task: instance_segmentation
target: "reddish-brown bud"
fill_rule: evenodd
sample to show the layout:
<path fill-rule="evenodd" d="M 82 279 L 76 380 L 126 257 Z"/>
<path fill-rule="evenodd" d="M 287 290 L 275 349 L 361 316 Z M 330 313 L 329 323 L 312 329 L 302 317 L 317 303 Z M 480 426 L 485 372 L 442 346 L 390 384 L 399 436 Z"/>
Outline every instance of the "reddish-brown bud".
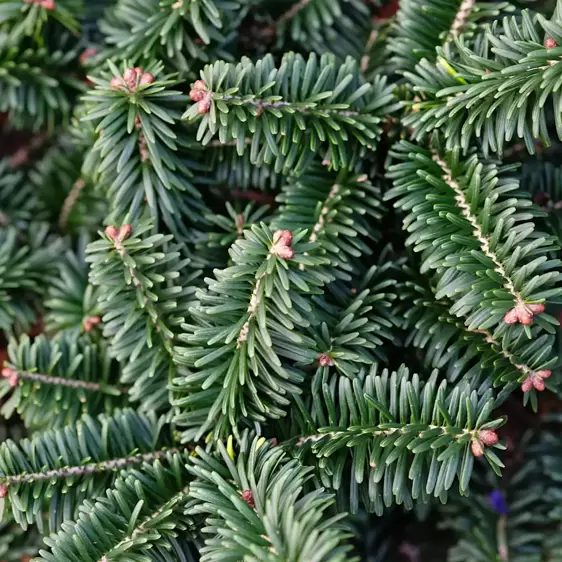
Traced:
<path fill-rule="evenodd" d="M 507 324 L 513 324 L 518 322 L 524 325 L 529 325 L 533 322 L 534 316 L 538 315 L 544 312 L 545 308 L 543 304 L 531 304 L 519 303 L 504 315 L 504 322 Z"/>
<path fill-rule="evenodd" d="M 537 371 L 531 371 L 523 382 L 521 388 L 523 392 L 528 392 L 534 389 L 540 392 L 544 391 L 545 387 L 545 380 L 551 376 L 552 372 L 551 370 L 541 370 Z"/>
<path fill-rule="evenodd" d="M 274 437 L 270 440 L 273 447 L 274 447 L 278 445 L 278 439 Z"/>
<path fill-rule="evenodd" d="M 540 206 L 542 206 L 548 203 L 550 198 L 549 194 L 543 191 L 536 192 L 533 198 L 534 203 Z"/>
<path fill-rule="evenodd" d="M 287 230 L 277 230 L 273 236 L 273 241 L 275 244 L 280 243 L 289 247 L 292 243 L 293 236 L 291 231 Z"/>
<path fill-rule="evenodd" d="M 81 64 L 83 64 L 91 57 L 97 54 L 97 50 L 93 47 L 89 47 L 80 55 L 79 59 Z"/>
<path fill-rule="evenodd" d="M 189 95 L 191 100 L 195 102 L 198 102 L 202 100 L 205 96 L 206 95 L 204 91 L 199 89 L 191 89 Z"/>
<path fill-rule="evenodd" d="M 123 75 L 123 79 L 130 91 L 136 89 L 137 76 L 137 72 L 136 69 L 132 68 L 127 68 L 124 73 Z"/>
<path fill-rule="evenodd" d="M 478 433 L 478 437 L 482 443 L 486 446 L 490 446 L 496 444 L 499 440 L 498 436 L 496 432 L 491 430 L 479 430 Z"/>
<path fill-rule="evenodd" d="M 119 232 L 115 226 L 111 225 L 106 227 L 105 232 L 106 236 L 109 238 L 113 241 L 115 241 L 117 237 Z"/>
<path fill-rule="evenodd" d="M 118 240 L 121 242 L 128 238 L 132 232 L 132 228 L 131 224 L 124 224 L 120 229 L 118 235 Z"/>
<path fill-rule="evenodd" d="M 552 38 L 547 38 L 545 42 L 545 46 L 547 49 L 551 49 L 557 47 L 558 45 L 556 41 Z"/>
<path fill-rule="evenodd" d="M 14 376 L 15 374 L 17 377 L 17 371 L 16 371 L 10 367 L 4 367 L 2 370 L 2 377 L 6 378 L 10 378 Z"/>
<path fill-rule="evenodd" d="M 252 508 L 255 509 L 255 502 L 254 497 L 252 491 L 248 489 L 249 490 L 244 490 L 241 495 L 242 499 Z"/>
<path fill-rule="evenodd" d="M 332 366 L 334 365 L 333 361 L 331 357 L 328 353 L 321 353 L 318 357 L 318 364 L 323 367 L 327 367 Z"/>
<path fill-rule="evenodd" d="M 122 78 L 120 77 L 113 77 L 110 82 L 110 87 L 114 89 L 117 89 L 125 84 Z"/>
<path fill-rule="evenodd" d="M 1 499 L 5 498 L 8 494 L 8 486 L 5 484 L 0 484 L 0 499 Z"/>
<path fill-rule="evenodd" d="M 211 98 L 210 94 L 206 94 L 203 99 L 202 99 L 197 103 L 197 107 L 198 111 L 200 114 L 204 114 L 208 113 L 211 107 Z"/>
<path fill-rule="evenodd" d="M 98 316 L 89 316 L 84 319 L 83 325 L 84 323 L 84 329 L 86 332 L 90 332 L 95 326 L 101 323 L 101 318 Z"/>
<path fill-rule="evenodd" d="M 140 81 L 140 85 L 147 85 L 153 83 L 155 78 L 153 74 L 151 73 L 146 72 L 141 75 Z"/>
<path fill-rule="evenodd" d="M 477 457 L 480 457 L 484 455 L 484 447 L 482 443 L 477 439 L 473 439 L 471 443 L 471 447 L 473 455 Z"/>

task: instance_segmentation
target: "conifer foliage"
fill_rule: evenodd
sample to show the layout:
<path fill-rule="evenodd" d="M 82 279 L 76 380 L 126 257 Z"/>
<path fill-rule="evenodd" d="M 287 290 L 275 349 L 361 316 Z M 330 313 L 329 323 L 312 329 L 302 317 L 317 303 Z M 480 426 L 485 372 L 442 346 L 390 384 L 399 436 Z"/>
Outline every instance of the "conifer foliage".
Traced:
<path fill-rule="evenodd" d="M 0 451 L 0 562 L 328 562 L 409 560 L 471 562 L 562 560 L 561 460 L 562 176 L 562 0 L 102 0 L 0 0 Z"/>

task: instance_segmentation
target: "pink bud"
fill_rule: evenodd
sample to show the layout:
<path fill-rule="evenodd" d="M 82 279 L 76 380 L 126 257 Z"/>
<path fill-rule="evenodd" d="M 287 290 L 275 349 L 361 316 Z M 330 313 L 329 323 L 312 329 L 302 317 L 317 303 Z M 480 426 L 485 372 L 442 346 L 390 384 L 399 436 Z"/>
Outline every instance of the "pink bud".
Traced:
<path fill-rule="evenodd" d="M 136 70 L 132 68 L 127 68 L 123 74 L 123 78 L 127 86 L 130 90 L 134 90 L 136 88 L 137 74 Z"/>
<path fill-rule="evenodd" d="M 528 376 L 523 382 L 521 386 L 522 391 L 525 393 L 529 392 L 533 387 L 533 381 L 532 377 Z"/>
<path fill-rule="evenodd" d="M 97 53 L 96 49 L 92 47 L 88 47 L 80 56 L 79 59 L 81 64 L 84 64 L 87 60 L 89 58 L 93 56 Z"/>
<path fill-rule="evenodd" d="M 276 243 L 280 243 L 289 247 L 292 243 L 293 236 L 291 231 L 287 230 L 277 230 L 273 236 L 273 241 L 276 245 Z"/>
<path fill-rule="evenodd" d="M 128 68 L 124 71 L 123 78 L 125 81 L 136 80 L 137 73 L 136 72 L 134 68 Z"/>
<path fill-rule="evenodd" d="M 529 304 L 527 306 L 533 314 L 533 315 L 537 315 L 542 314 L 545 310 L 545 306 L 542 304 Z"/>
<path fill-rule="evenodd" d="M 514 308 L 507 312 L 504 317 L 504 322 L 507 324 L 513 324 L 519 321 L 519 315 L 516 309 Z"/>
<path fill-rule="evenodd" d="M 545 390 L 545 384 L 544 380 L 538 377 L 536 377 L 531 379 L 532 383 L 534 387 L 537 391 L 541 392 Z"/>
<path fill-rule="evenodd" d="M 86 332 L 90 332 L 93 328 L 101 322 L 101 318 L 98 316 L 89 316 L 84 319 L 84 328 Z"/>
<path fill-rule="evenodd" d="M 140 81 L 140 85 L 147 85 L 153 83 L 155 78 L 153 74 L 146 72 L 141 75 Z"/>
<path fill-rule="evenodd" d="M 0 499 L 1 499 L 5 498 L 8 494 L 8 488 L 6 484 L 0 484 Z"/>
<path fill-rule="evenodd" d="M 122 78 L 120 77 L 115 77 L 111 79 L 110 83 L 110 87 L 114 89 L 117 89 L 125 84 Z"/>
<path fill-rule="evenodd" d="M 132 226 L 129 224 L 124 224 L 120 229 L 118 235 L 118 241 L 122 241 L 128 238 L 130 235 L 132 231 Z"/>
<path fill-rule="evenodd" d="M 491 430 L 480 430 L 478 433 L 478 437 L 483 444 L 487 446 L 493 445 L 497 443 L 499 438 L 496 432 Z"/>
<path fill-rule="evenodd" d="M 295 254 L 294 250 L 288 246 L 284 246 L 280 248 L 275 252 L 279 257 L 283 259 L 288 260 L 293 258 Z"/>
<path fill-rule="evenodd" d="M 17 377 L 17 371 L 9 367 L 4 367 L 2 370 L 2 377 L 7 378 L 12 378 L 15 374 Z"/>
<path fill-rule="evenodd" d="M 552 375 L 552 371 L 550 370 L 538 370 L 540 371 L 536 371 L 534 374 L 542 379 L 544 379 L 548 378 Z"/>
<path fill-rule="evenodd" d="M 556 41 L 552 38 L 547 38 L 545 42 L 545 46 L 547 49 L 551 49 L 556 47 L 558 46 Z"/>
<path fill-rule="evenodd" d="M 42 0 L 41 4 L 40 5 L 44 8 L 51 11 L 55 9 L 55 0 Z"/>
<path fill-rule="evenodd" d="M 530 325 L 533 321 L 534 316 L 544 312 L 545 308 L 543 304 L 526 304 L 521 302 L 505 314 L 504 321 L 507 324 L 512 324 L 518 322 L 524 325 Z"/>
<path fill-rule="evenodd" d="M 484 455 L 484 448 L 482 444 L 478 439 L 473 439 L 471 445 L 472 452 L 475 457 L 480 457 Z"/>
<path fill-rule="evenodd" d="M 106 227 L 105 232 L 106 236 L 113 241 L 115 241 L 118 235 L 118 231 L 116 227 L 111 225 Z"/>
<path fill-rule="evenodd" d="M 333 366 L 333 361 L 331 357 L 328 353 L 321 353 L 318 357 L 318 364 L 323 367 Z"/>
<path fill-rule="evenodd" d="M 207 90 L 207 87 L 203 80 L 198 80 L 194 83 L 193 87 L 194 89 L 201 90 Z"/>
<path fill-rule="evenodd" d="M 191 100 L 195 102 L 198 102 L 204 99 L 205 95 L 205 91 L 198 89 L 191 89 L 189 95 Z"/>
<path fill-rule="evenodd" d="M 204 98 L 200 100 L 197 104 L 197 109 L 200 114 L 204 114 L 208 113 L 211 107 L 211 98 L 210 94 L 206 94 Z"/>

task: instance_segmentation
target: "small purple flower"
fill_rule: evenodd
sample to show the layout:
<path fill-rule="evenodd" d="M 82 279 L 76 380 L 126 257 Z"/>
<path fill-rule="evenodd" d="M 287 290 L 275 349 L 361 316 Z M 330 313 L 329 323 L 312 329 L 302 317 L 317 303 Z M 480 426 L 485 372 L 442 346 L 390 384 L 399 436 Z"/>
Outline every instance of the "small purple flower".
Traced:
<path fill-rule="evenodd" d="M 497 489 L 488 494 L 488 501 L 491 506 L 493 510 L 502 515 L 508 515 L 508 509 L 507 504 L 504 493 Z"/>

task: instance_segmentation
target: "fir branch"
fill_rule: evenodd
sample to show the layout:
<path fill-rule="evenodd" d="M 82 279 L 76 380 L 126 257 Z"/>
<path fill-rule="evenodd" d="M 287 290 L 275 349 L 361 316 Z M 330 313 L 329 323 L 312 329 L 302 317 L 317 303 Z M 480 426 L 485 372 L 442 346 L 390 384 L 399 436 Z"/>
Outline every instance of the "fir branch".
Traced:
<path fill-rule="evenodd" d="M 185 460 L 181 454 L 169 455 L 166 463 L 156 462 L 137 466 L 124 473 L 106 493 L 93 501 L 86 501 L 79 511 L 78 517 L 64 526 L 58 533 L 45 538 L 45 545 L 50 549 L 40 551 L 38 560 L 51 562 L 60 561 L 62 556 L 66 562 L 107 562 L 116 558 L 144 559 L 147 555 L 163 562 L 171 562 L 181 556 L 190 561 L 199 542 L 192 538 L 194 524 L 190 516 L 184 513 L 184 507 L 189 498 L 190 484 L 184 466 Z M 86 546 L 83 537 L 88 537 Z"/>
<path fill-rule="evenodd" d="M 490 390 L 479 395 L 467 382 L 449 389 L 446 381 L 437 384 L 437 372 L 433 372 L 427 383 L 421 383 L 417 375 L 411 375 L 403 365 L 394 374 L 385 369 L 379 376 L 374 365 L 368 374 L 363 372 L 351 381 L 345 377 L 333 378 L 317 374 L 312 386 L 313 391 L 308 403 L 301 402 L 296 417 L 301 436 L 292 440 L 296 444 L 298 457 L 305 462 L 310 462 L 310 453 L 317 458 L 318 474 L 324 485 L 335 490 L 347 485 L 351 487 L 351 512 L 357 512 L 361 498 L 367 510 L 381 514 L 384 508 L 396 503 L 411 509 L 415 500 L 428 502 L 431 495 L 445 500 L 448 492 L 457 478 L 461 495 L 467 493 L 475 457 L 485 456 L 494 470 L 498 471 L 502 464 L 490 447 L 499 446 L 496 430 L 504 421 L 489 419 L 495 403 Z M 343 462 L 351 451 L 351 464 Z"/>
<path fill-rule="evenodd" d="M 249 149 L 252 164 L 260 165 L 275 161 L 275 169 L 287 173 L 294 167 L 299 173 L 311 162 L 314 152 L 321 148 L 323 153 L 327 149 L 328 158 L 335 169 L 350 165 L 353 160 L 352 151 L 344 146 L 347 140 L 372 149 L 382 132 L 380 124 L 384 115 L 396 109 L 392 89 L 383 78 L 377 77 L 372 84 L 365 83 L 360 76 L 356 63 L 349 57 L 343 65 L 338 65 L 334 56 L 324 55 L 319 59 L 313 54 L 307 60 L 293 53 L 287 53 L 277 68 L 270 54 L 255 64 L 246 58 L 236 65 L 220 61 L 204 69 L 190 93 L 191 99 L 196 102 L 182 116 L 192 121 L 200 120 L 197 139 L 207 145 L 217 134 L 223 143 L 237 139 L 237 150 L 240 155 Z M 314 127 L 305 127 L 305 122 L 312 122 L 316 123 Z M 250 136 L 252 140 L 251 146 L 247 146 L 245 140 Z"/>
<path fill-rule="evenodd" d="M 100 291 L 99 306 L 103 313 L 102 317 L 104 334 L 111 339 L 111 353 L 124 365 L 122 382 L 132 385 L 131 399 L 140 401 L 147 410 L 163 408 L 168 404 L 168 381 L 176 375 L 172 350 L 179 326 L 183 322 L 195 289 L 190 283 L 198 273 L 187 273 L 189 261 L 181 258 L 181 246 L 168 244 L 174 237 L 158 234 L 151 236 L 152 223 L 146 220 L 132 225 L 127 223 L 119 228 L 113 226 L 107 227 L 102 240 L 89 244 L 87 261 L 91 263 L 90 280 Z"/>
<path fill-rule="evenodd" d="M 449 168 L 447 164 L 439 155 L 436 151 L 432 151 L 432 160 L 442 169 L 444 180 L 454 192 L 456 201 L 462 215 L 470 224 L 473 229 L 473 234 L 480 244 L 483 254 L 493 262 L 495 271 L 503 278 L 504 282 L 503 286 L 511 296 L 514 302 L 514 307 L 525 307 L 526 303 L 519 292 L 515 288 L 514 283 L 506 271 L 496 252 L 491 249 L 489 236 L 484 234 L 482 227 L 479 223 L 477 217 L 473 215 L 472 208 L 467 199 L 465 193 L 458 183 L 453 177 L 453 173 Z"/>
<path fill-rule="evenodd" d="M 35 383 L 55 385 L 63 386 L 75 389 L 81 389 L 94 392 L 100 392 L 115 395 L 125 393 L 129 390 L 124 387 L 118 387 L 111 385 L 106 385 L 99 383 L 68 379 L 32 372 L 21 371 L 9 366 L 2 369 L 2 377 L 10 379 L 10 385 L 15 386 L 20 380 L 27 381 L 31 381 Z"/>
<path fill-rule="evenodd" d="M 306 483 L 312 478 L 311 470 L 292 459 L 279 447 L 273 447 L 262 438 L 253 438 L 246 434 L 240 439 L 240 448 L 236 458 L 222 443 L 218 443 L 219 459 L 214 458 L 201 448 L 196 449 L 197 456 L 191 457 L 187 469 L 196 477 L 190 487 L 190 494 L 193 500 L 188 507 L 190 512 L 206 514 L 206 524 L 202 531 L 206 536 L 206 547 L 202 552 L 202 562 L 217 562 L 224 559 L 239 560 L 250 557 L 273 562 L 296 561 L 341 562 L 358 560 L 348 556 L 350 548 L 345 542 L 349 535 L 340 521 L 344 515 L 329 516 L 327 512 L 333 501 L 332 496 L 319 488 L 307 493 Z M 239 540 L 236 535 L 242 525 L 244 529 L 244 540 Z M 293 541 L 296 535 L 309 537 L 306 541 Z M 288 508 L 292 516 L 286 520 L 282 515 Z"/>
<path fill-rule="evenodd" d="M 413 137 L 419 141 L 438 128 L 443 130 L 447 149 L 460 146 L 466 151 L 477 137 L 486 157 L 491 151 L 503 155 L 504 145 L 515 137 L 523 139 L 529 152 L 534 154 L 536 139 L 549 146 L 550 140 L 546 112 L 548 106 L 553 105 L 556 116 L 559 99 L 555 86 L 558 75 L 557 67 L 562 56 L 562 50 L 552 37 L 561 35 L 562 29 L 557 21 L 549 22 L 539 14 L 532 16 L 529 11 L 523 11 L 522 18 L 505 18 L 503 34 L 494 28 L 486 33 L 485 40 L 470 48 L 462 38 L 455 39 L 456 55 L 441 51 L 437 64 L 423 61 L 407 76 L 421 99 L 412 104 L 412 111 L 404 120 L 405 125 L 413 127 Z M 560 120 L 556 117 L 555 124 L 558 136 L 562 138 Z"/>
<path fill-rule="evenodd" d="M 446 159 L 418 146 L 402 141 L 393 149 L 393 155 L 401 162 L 391 167 L 388 176 L 395 180 L 395 187 L 387 193 L 387 198 L 400 198 L 394 205 L 408 211 L 403 225 L 410 233 L 407 243 L 412 244 L 422 253 L 422 274 L 434 269 L 438 275 L 437 300 L 445 296 L 456 301 L 450 312 L 465 319 L 469 329 L 493 330 L 495 337 L 504 337 L 504 326 L 519 323 L 526 327 L 536 321 L 541 327 L 552 333 L 552 322 L 544 312 L 544 300 L 559 295 L 558 260 L 549 260 L 548 255 L 556 246 L 554 238 L 537 232 L 529 219 L 538 215 L 527 196 L 517 191 L 519 186 L 515 178 L 501 177 L 502 169 L 473 155 L 461 162 L 458 150 L 448 154 Z M 430 220 L 431 231 L 424 231 Z"/>
<path fill-rule="evenodd" d="M 161 459 L 174 457 L 163 448 L 171 446 L 171 440 L 165 431 L 163 425 L 154 415 L 143 416 L 131 410 L 117 411 L 112 417 L 104 415 L 94 418 L 86 415 L 73 426 L 68 426 L 58 430 L 48 430 L 30 439 L 20 440 L 17 444 L 10 440 L 4 441 L 0 446 L 0 481 L 4 493 L 15 499 L 10 502 L 13 515 L 17 522 L 25 528 L 35 520 L 41 529 L 44 523 L 42 513 L 44 509 L 48 512 L 48 524 L 51 531 L 58 530 L 66 518 L 73 518 L 83 499 L 99 497 L 123 470 L 128 470 L 147 459 L 157 463 Z M 42 482 L 42 495 L 36 498 L 29 492 L 37 486 L 36 479 Z"/>
<path fill-rule="evenodd" d="M 51 481 L 69 479 L 75 477 L 86 477 L 102 473 L 120 471 L 138 464 L 151 463 L 163 459 L 167 456 L 177 453 L 185 449 L 169 448 L 117 459 L 106 460 L 98 463 L 89 463 L 77 466 L 70 466 L 39 472 L 35 472 L 13 475 L 8 476 L 4 478 L 0 478 L 0 483 L 9 486 L 29 483 L 46 480 Z"/>
<path fill-rule="evenodd" d="M 291 364 L 309 355 L 306 348 L 312 341 L 302 332 L 309 324 L 310 305 L 302 296 L 318 293 L 325 282 L 331 278 L 317 267 L 326 263 L 324 259 L 315 255 L 315 246 L 302 242 L 306 231 L 271 230 L 264 224 L 245 231 L 243 240 L 239 240 L 229 249 L 233 265 L 221 271 L 215 271 L 215 279 L 205 280 L 209 288 L 197 292 L 198 304 L 191 309 L 192 324 L 184 324 L 179 340 L 189 346 L 178 345 L 175 351 L 177 365 L 189 367 L 191 371 L 173 381 L 174 404 L 177 408 L 176 424 L 187 428 L 182 436 L 185 442 L 212 430 L 214 439 L 224 436 L 230 428 L 237 432 L 241 415 L 258 420 L 281 417 L 292 396 L 299 394 L 304 375 Z M 300 264 L 307 265 L 306 272 L 299 268 Z"/>

